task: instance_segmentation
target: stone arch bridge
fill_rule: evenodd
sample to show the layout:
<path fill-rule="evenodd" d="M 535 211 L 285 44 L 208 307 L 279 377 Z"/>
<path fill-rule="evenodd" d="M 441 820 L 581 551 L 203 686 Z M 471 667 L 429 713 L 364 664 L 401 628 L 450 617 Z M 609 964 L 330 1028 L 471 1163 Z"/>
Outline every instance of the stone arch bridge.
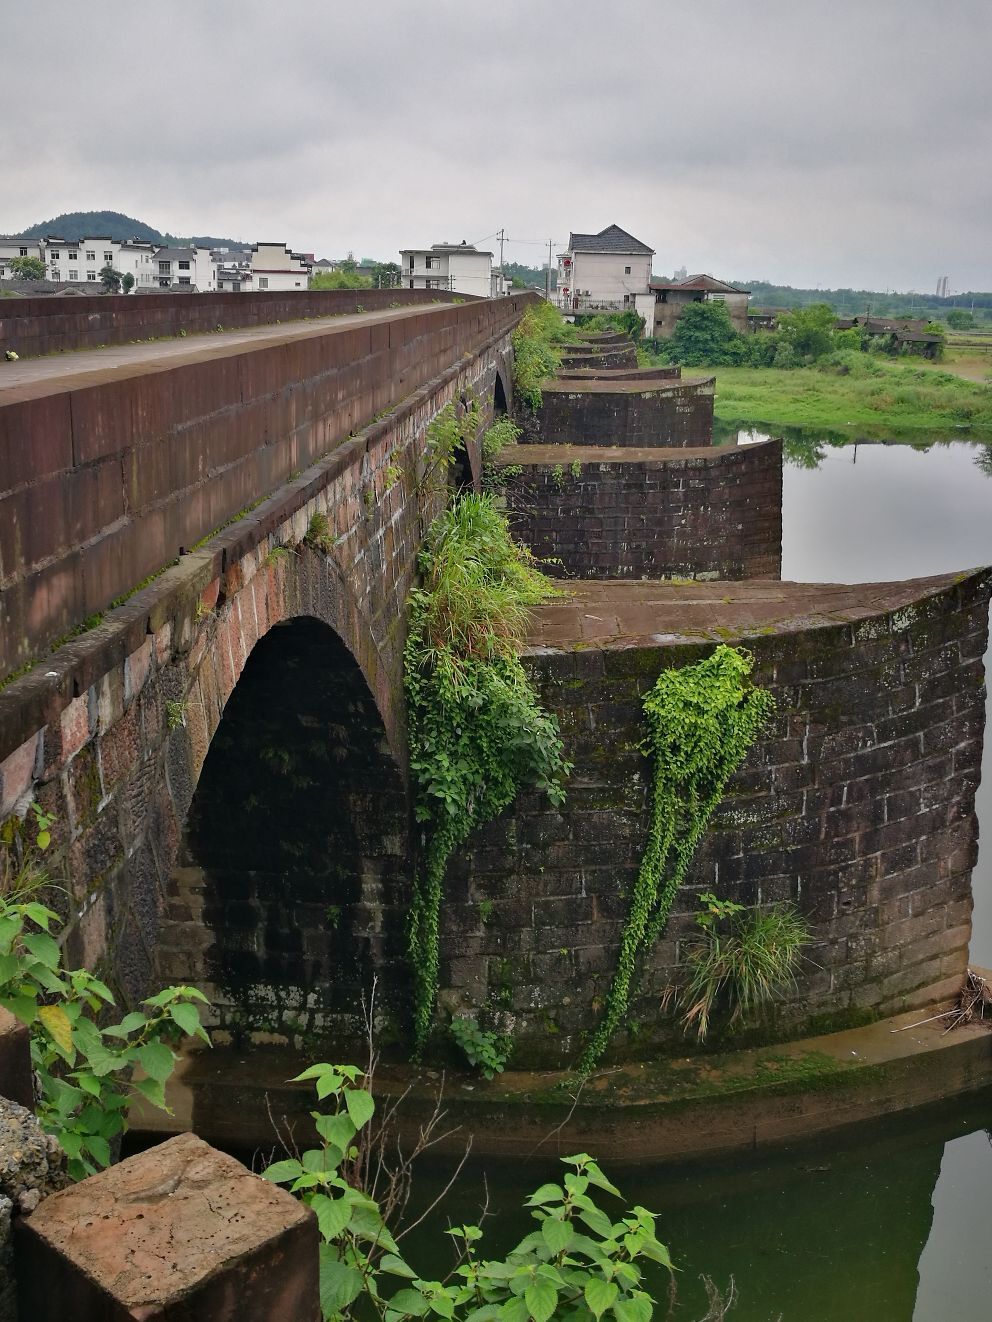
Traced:
<path fill-rule="evenodd" d="M 443 406 L 479 402 L 482 422 L 512 404 L 510 335 L 531 296 L 437 304 L 409 291 L 342 291 L 296 303 L 234 295 L 37 302 L 0 321 L 0 342 L 69 356 L 24 358 L 0 376 L 0 763 L 0 821 L 36 803 L 54 819 L 53 869 L 67 884 L 51 898 L 64 915 L 68 961 L 106 969 L 132 1000 L 158 981 L 197 981 L 210 993 L 221 1028 L 268 1041 L 347 1027 L 372 973 L 384 974 L 399 1031 L 404 1000 L 403 931 L 414 851 L 406 788 L 401 683 L 404 608 L 422 535 L 446 494 L 432 476 L 425 432 Z M 779 1009 L 778 1034 L 930 1004 L 954 992 L 967 961 L 989 584 L 984 572 L 899 584 L 840 587 L 780 584 L 781 454 L 778 445 L 711 446 L 712 386 L 595 362 L 595 345 L 546 394 L 539 427 L 504 474 L 510 514 L 580 581 L 536 618 L 526 661 L 561 726 L 574 772 L 560 812 L 529 793 L 453 861 L 444 914 L 442 1004 L 486 1011 L 514 1034 L 518 1063 L 561 1064 L 573 1058 L 609 979 L 645 832 L 646 777 L 638 754 L 640 698 L 664 666 L 686 664 L 719 641 L 745 640 L 778 700 L 777 720 L 733 780 L 632 1013 L 652 1049 L 670 1032 L 654 1009 L 693 931 L 694 892 L 715 888 L 737 900 L 795 899 L 817 935 L 812 968 Z M 466 475 L 481 476 L 477 442 L 465 457 Z"/>

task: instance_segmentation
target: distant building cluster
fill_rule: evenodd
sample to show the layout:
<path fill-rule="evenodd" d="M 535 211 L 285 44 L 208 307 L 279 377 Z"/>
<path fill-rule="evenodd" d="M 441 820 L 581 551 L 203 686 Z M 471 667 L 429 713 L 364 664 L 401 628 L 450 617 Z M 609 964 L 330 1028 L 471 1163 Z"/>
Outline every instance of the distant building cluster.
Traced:
<path fill-rule="evenodd" d="M 493 268 L 493 252 L 481 250 L 463 240 L 460 244 L 438 243 L 427 249 L 401 249 L 401 282 L 410 289 L 433 289 L 485 297 L 504 296 L 508 287 L 502 270 Z"/>
<path fill-rule="evenodd" d="M 644 318 L 646 336 L 669 337 L 684 308 L 690 303 L 712 301 L 724 303 L 737 330 L 747 330 L 749 293 L 706 274 L 688 275 L 683 267 L 671 281 L 657 281 L 652 278 L 653 249 L 614 223 L 595 234 L 571 233 L 568 246 L 558 257 L 557 284 L 557 304 L 564 313 L 590 313 L 632 310 Z"/>
<path fill-rule="evenodd" d="M 138 240 L 118 241 L 105 236 L 86 237 L 77 241 L 48 235 L 41 240 L 0 239 L 0 280 L 9 281 L 19 279 L 17 258 L 34 258 L 44 266 L 43 283 L 52 289 L 37 292 L 95 292 L 103 288 L 103 272 L 107 267 L 117 274 L 131 293 L 153 293 L 159 290 L 201 292 L 226 289 L 243 292 L 259 290 L 306 290 L 313 265 L 313 255 L 295 253 L 282 243 L 257 243 L 246 249 L 210 248 L 195 246 L 169 246 Z"/>

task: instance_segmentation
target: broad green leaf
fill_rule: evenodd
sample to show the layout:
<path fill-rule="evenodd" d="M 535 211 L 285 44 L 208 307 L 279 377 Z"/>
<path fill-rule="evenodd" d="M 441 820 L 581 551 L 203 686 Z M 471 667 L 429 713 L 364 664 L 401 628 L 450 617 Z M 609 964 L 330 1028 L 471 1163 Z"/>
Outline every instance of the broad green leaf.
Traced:
<path fill-rule="evenodd" d="M 152 1041 L 137 1049 L 137 1060 L 147 1075 L 163 1083 L 169 1078 L 173 1070 L 175 1058 L 172 1051 L 164 1043 Z"/>
<path fill-rule="evenodd" d="M 81 1089 L 93 1096 L 99 1098 L 101 1093 L 101 1085 L 99 1079 L 91 1073 L 82 1071 L 74 1071 L 72 1077 Z"/>
<path fill-rule="evenodd" d="M 38 1010 L 37 1002 L 34 997 L 22 994 L 13 994 L 0 997 L 0 1004 L 22 1022 L 29 1026 L 36 1021 Z"/>
<path fill-rule="evenodd" d="M 399 1255 L 388 1253 L 382 1256 L 379 1266 L 379 1270 L 385 1273 L 416 1280 L 416 1273 Z"/>
<path fill-rule="evenodd" d="M 535 1322 L 545 1322 L 553 1316 L 558 1303 L 558 1290 L 551 1282 L 541 1277 L 536 1277 L 524 1292 L 524 1300 Z"/>
<path fill-rule="evenodd" d="M 527 1198 L 525 1206 L 539 1206 L 564 1200 L 564 1190 L 557 1184 L 548 1183 L 541 1186 Z"/>
<path fill-rule="evenodd" d="M 346 1198 L 333 1199 L 323 1194 L 316 1194 L 310 1199 L 310 1204 L 316 1214 L 321 1235 L 326 1242 L 336 1238 L 347 1225 L 351 1214 L 351 1208 Z"/>
<path fill-rule="evenodd" d="M 579 1211 L 578 1216 L 589 1228 L 604 1238 L 609 1238 L 613 1232 L 613 1226 L 608 1216 L 594 1205 L 590 1206 Z"/>
<path fill-rule="evenodd" d="M 0 985 L 4 985 L 16 977 L 20 968 L 20 961 L 17 955 L 12 953 L 9 953 L 0 955 Z"/>
<path fill-rule="evenodd" d="M 347 1147 L 356 1132 L 356 1127 L 349 1115 L 344 1113 L 332 1115 L 319 1115 L 315 1122 L 315 1127 L 321 1138 L 343 1152 Z"/>
<path fill-rule="evenodd" d="M 618 1299 L 613 1305 L 613 1313 L 618 1322 L 651 1322 L 653 1315 L 653 1301 L 650 1296 L 643 1292 L 638 1292 L 624 1299 Z"/>
<path fill-rule="evenodd" d="M 592 1184 L 618 1197 L 622 1196 L 620 1192 L 605 1176 L 596 1162 L 590 1160 L 584 1168 L 584 1172 Z"/>
<path fill-rule="evenodd" d="M 303 1173 L 303 1167 L 297 1159 L 287 1159 L 270 1164 L 262 1173 L 263 1178 L 272 1182 L 281 1183 L 293 1180 Z"/>
<path fill-rule="evenodd" d="M 137 1029 L 144 1027 L 148 1021 L 147 1017 L 142 1011 L 133 1011 L 124 1016 L 120 1023 L 104 1029 L 105 1036 L 117 1038 L 125 1038 Z"/>
<path fill-rule="evenodd" d="M 397 1292 L 388 1302 L 388 1307 L 401 1315 L 418 1316 L 425 1316 L 431 1309 L 431 1304 L 418 1290 L 407 1287 Z"/>
<path fill-rule="evenodd" d="M 345 1101 L 348 1113 L 354 1123 L 356 1130 L 360 1129 L 371 1119 L 375 1109 L 375 1105 L 372 1095 L 364 1089 L 348 1089 L 345 1094 Z"/>
<path fill-rule="evenodd" d="M 667 1247 L 655 1238 L 647 1237 L 641 1245 L 639 1251 L 641 1256 L 646 1257 L 666 1267 L 671 1271 L 675 1270 Z"/>
<path fill-rule="evenodd" d="M 599 1318 L 606 1310 L 612 1306 L 619 1293 L 617 1285 L 611 1281 L 605 1281 L 597 1277 L 592 1277 L 587 1282 L 583 1292 L 587 1304 L 594 1317 Z"/>
<path fill-rule="evenodd" d="M 570 1222 L 547 1217 L 541 1224 L 541 1233 L 546 1244 L 554 1256 L 565 1250 L 571 1242 L 574 1236 L 574 1230 Z"/>
<path fill-rule="evenodd" d="M 30 902 L 24 905 L 24 912 L 27 918 L 43 929 L 47 931 L 51 922 L 58 919 L 58 915 L 52 910 L 37 902 Z"/>
<path fill-rule="evenodd" d="M 169 1007 L 169 1013 L 171 1018 L 186 1035 L 193 1037 L 198 1037 L 209 1042 L 209 1038 L 203 1029 L 200 1020 L 198 1007 L 187 1002 L 179 1002 Z"/>
<path fill-rule="evenodd" d="M 89 1152 L 100 1167 L 105 1168 L 111 1164 L 111 1156 L 109 1144 L 105 1138 L 97 1134 L 89 1134 L 83 1138 L 83 1146 Z"/>
<path fill-rule="evenodd" d="M 161 1081 L 150 1078 L 133 1080 L 133 1087 L 143 1096 L 155 1106 L 165 1111 L 169 1111 L 164 1092 L 164 1086 Z"/>
<path fill-rule="evenodd" d="M 59 1005 L 46 1005 L 38 1008 L 38 1018 L 47 1032 L 58 1045 L 67 1053 L 71 1053 L 73 1049 L 72 1032 L 72 1025 L 63 1008 Z"/>
<path fill-rule="evenodd" d="M 529 1322 L 530 1316 L 530 1311 L 522 1295 L 508 1301 L 502 1305 L 499 1316 L 507 1322 Z"/>
<path fill-rule="evenodd" d="M 50 937 L 47 932 L 29 932 L 24 938 L 24 949 L 32 955 L 49 969 L 57 969 L 62 960 L 62 953 L 58 947 L 57 941 Z"/>
<path fill-rule="evenodd" d="M 319 1287 L 321 1307 L 325 1316 L 332 1316 L 343 1311 L 356 1299 L 363 1289 L 363 1276 L 359 1270 L 338 1260 L 334 1249 L 322 1244 L 320 1248 L 320 1283 Z"/>

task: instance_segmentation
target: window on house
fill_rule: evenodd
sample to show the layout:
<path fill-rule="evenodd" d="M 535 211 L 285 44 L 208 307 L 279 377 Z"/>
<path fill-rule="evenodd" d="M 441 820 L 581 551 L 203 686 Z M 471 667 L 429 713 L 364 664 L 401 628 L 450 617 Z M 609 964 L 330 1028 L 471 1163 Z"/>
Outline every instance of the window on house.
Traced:
<path fill-rule="evenodd" d="M 190 285 L 190 277 L 179 277 L 178 281 L 179 285 Z"/>
<path fill-rule="evenodd" d="M 87 281 L 91 281 L 95 282 L 97 278 L 96 273 L 92 271 L 87 271 Z"/>
<path fill-rule="evenodd" d="M 113 253 L 105 251 L 103 254 L 103 258 L 105 263 L 112 263 L 113 259 Z"/>
<path fill-rule="evenodd" d="M 258 283 L 259 289 L 267 289 L 269 284 L 267 277 L 259 277 Z"/>
<path fill-rule="evenodd" d="M 624 273 L 627 275 L 631 275 L 631 266 L 627 265 L 624 269 Z"/>
<path fill-rule="evenodd" d="M 68 259 L 71 261 L 78 261 L 78 251 L 70 251 L 68 254 Z"/>
<path fill-rule="evenodd" d="M 28 249 L 25 247 L 21 247 L 19 250 L 19 255 L 23 257 L 28 256 Z"/>
<path fill-rule="evenodd" d="M 88 262 L 95 261 L 95 251 L 86 251 L 85 257 Z"/>
<path fill-rule="evenodd" d="M 58 250 L 54 250 L 50 253 L 50 257 L 52 261 L 57 261 L 60 257 L 60 253 Z"/>
<path fill-rule="evenodd" d="M 409 258 L 409 270 L 413 271 L 415 264 L 415 257 L 412 253 Z"/>
<path fill-rule="evenodd" d="M 70 281 L 74 281 L 78 279 L 78 270 L 76 269 L 70 268 L 68 272 L 68 278 Z"/>
<path fill-rule="evenodd" d="M 190 262 L 188 261 L 180 260 L 178 264 L 180 270 L 190 270 Z"/>
<path fill-rule="evenodd" d="M 158 265 L 160 274 L 170 274 L 171 270 L 171 261 L 159 261 Z"/>

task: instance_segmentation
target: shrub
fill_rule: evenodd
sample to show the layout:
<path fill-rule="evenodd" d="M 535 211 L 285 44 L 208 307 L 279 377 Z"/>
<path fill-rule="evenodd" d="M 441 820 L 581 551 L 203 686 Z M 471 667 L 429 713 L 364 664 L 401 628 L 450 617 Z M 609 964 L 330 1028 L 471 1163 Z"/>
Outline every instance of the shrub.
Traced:
<path fill-rule="evenodd" d="M 689 975 L 686 984 L 678 993 L 678 1002 L 683 1009 L 682 1024 L 687 1032 L 694 1028 L 700 1041 L 706 1038 L 714 1009 L 721 1000 L 730 1011 L 729 1026 L 754 1014 L 774 998 L 786 984 L 794 984 L 803 946 L 812 939 L 808 924 L 791 903 L 749 908 L 716 900 L 715 896 L 703 895 L 704 912 L 696 917 L 703 937 L 687 949 L 685 959 Z"/>

